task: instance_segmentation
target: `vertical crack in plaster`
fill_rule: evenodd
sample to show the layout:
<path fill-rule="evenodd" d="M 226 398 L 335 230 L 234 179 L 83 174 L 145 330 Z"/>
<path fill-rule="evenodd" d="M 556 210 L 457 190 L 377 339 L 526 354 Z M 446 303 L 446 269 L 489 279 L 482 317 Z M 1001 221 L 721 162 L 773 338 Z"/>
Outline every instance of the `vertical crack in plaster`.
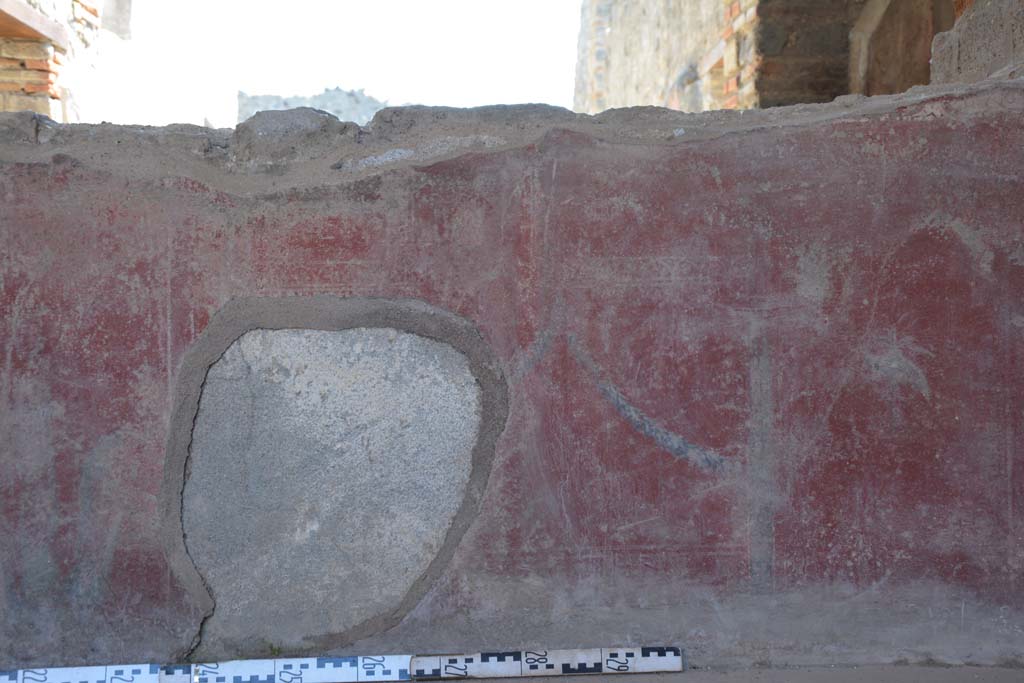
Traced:
<path fill-rule="evenodd" d="M 178 521 L 181 530 L 182 544 L 185 554 L 192 566 L 210 600 L 210 607 L 203 615 L 190 644 L 183 657 L 183 661 L 191 661 L 202 643 L 207 623 L 214 614 L 217 606 L 216 598 L 206 578 L 200 570 L 188 547 L 188 541 L 184 521 L 184 494 L 186 485 L 190 475 L 193 438 L 199 414 L 197 401 L 196 408 L 192 416 L 187 442 L 187 453 L 184 465 L 184 472 L 178 493 Z M 206 367 L 198 391 L 199 400 L 201 400 L 202 393 L 206 386 L 209 368 L 222 358 L 226 350 L 218 356 Z"/>

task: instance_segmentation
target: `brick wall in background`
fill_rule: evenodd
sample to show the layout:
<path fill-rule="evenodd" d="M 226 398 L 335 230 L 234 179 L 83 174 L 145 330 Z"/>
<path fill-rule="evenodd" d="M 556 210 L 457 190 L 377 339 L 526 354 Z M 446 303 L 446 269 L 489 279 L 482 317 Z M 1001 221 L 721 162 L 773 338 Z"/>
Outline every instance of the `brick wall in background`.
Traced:
<path fill-rule="evenodd" d="M 756 49 L 762 60 L 757 76 L 758 103 L 761 108 L 808 102 L 826 102 L 848 92 L 849 33 L 866 0 L 760 0 L 757 4 L 758 27 Z"/>
<path fill-rule="evenodd" d="M 29 111 L 49 116 L 57 121 L 72 122 L 80 119 L 75 102 L 75 93 L 87 85 L 79 79 L 66 77 L 68 73 L 87 74 L 96 59 L 96 44 L 101 25 L 101 6 L 88 0 L 75 0 L 65 3 L 19 0 L 23 5 L 15 15 L 0 14 L 0 76 L 0 111 Z"/>
<path fill-rule="evenodd" d="M 588 0 L 584 5 L 577 76 L 576 110 L 591 113 L 614 107 L 652 105 L 687 111 L 753 108 L 828 101 L 851 91 L 851 31 L 866 12 L 880 17 L 866 37 L 877 72 L 897 74 L 888 80 L 874 76 L 872 94 L 899 92 L 928 81 L 929 43 L 935 32 L 947 29 L 953 17 L 953 0 L 742 0 Z M 893 6 L 880 12 L 878 4 Z"/>
<path fill-rule="evenodd" d="M 845 92 L 849 48 L 847 34 L 865 0 L 671 0 L 659 3 L 653 0 L 588 0 L 583 6 L 576 97 L 576 110 L 594 113 L 612 107 L 654 105 L 685 111 L 750 108 L 798 102 L 825 101 Z"/>
<path fill-rule="evenodd" d="M 17 111 L 26 110 L 49 116 L 53 114 L 54 100 L 61 99 L 57 81 L 61 57 L 48 42 L 0 38 L 0 111 Z"/>
<path fill-rule="evenodd" d="M 973 3 L 974 0 L 955 0 L 955 12 L 957 17 L 961 16 Z"/>
<path fill-rule="evenodd" d="M 757 0 L 723 0 L 720 37 L 705 55 L 699 64 L 698 77 L 707 85 L 702 90 L 702 110 L 725 109 L 746 109 L 758 106 L 758 95 L 755 85 L 762 61 L 757 47 L 756 28 Z"/>
<path fill-rule="evenodd" d="M 700 63 L 710 48 L 719 41 L 723 23 L 723 0 L 668 0 L 661 2 L 646 0 L 584 0 L 582 8 L 575 103 L 576 111 L 595 113 L 610 108 L 643 105 L 669 106 L 681 111 L 700 111 L 704 109 L 704 92 L 710 87 L 722 88 L 722 82 L 712 87 L 700 74 Z"/>

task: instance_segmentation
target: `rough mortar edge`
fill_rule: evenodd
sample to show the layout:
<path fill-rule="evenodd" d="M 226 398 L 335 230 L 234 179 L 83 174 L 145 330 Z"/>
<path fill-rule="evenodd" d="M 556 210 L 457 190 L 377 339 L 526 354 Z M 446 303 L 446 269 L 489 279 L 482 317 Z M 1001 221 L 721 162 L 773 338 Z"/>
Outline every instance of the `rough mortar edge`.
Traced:
<path fill-rule="evenodd" d="M 201 653 L 203 629 L 216 608 L 215 599 L 187 550 L 183 522 L 183 499 L 193 431 L 207 371 L 239 337 L 254 329 L 302 329 L 336 331 L 358 328 L 392 328 L 444 343 L 465 355 L 481 392 L 481 420 L 471 457 L 471 471 L 461 503 L 447 531 L 441 548 L 393 610 L 370 618 L 342 632 L 306 637 L 312 646 L 289 653 L 296 655 L 312 654 L 344 646 L 393 628 L 416 606 L 450 562 L 459 543 L 480 509 L 498 442 L 508 415 L 508 390 L 503 370 L 483 337 L 471 321 L 416 300 L 349 298 L 322 295 L 313 297 L 247 298 L 230 300 L 213 317 L 204 331 L 186 353 L 177 372 L 160 499 L 162 541 L 169 567 L 204 614 L 192 642 L 178 658 L 188 660 Z"/>
<path fill-rule="evenodd" d="M 929 116 L 943 116 L 934 105 L 945 104 L 960 112 L 1024 111 L 1024 78 L 1006 80 L 986 80 L 979 83 L 917 86 L 902 94 L 871 97 L 847 95 L 825 104 L 806 104 L 758 110 L 718 111 L 690 114 L 657 107 L 616 109 L 590 116 L 547 105 L 500 105 L 468 109 L 413 106 L 381 109 L 367 127 L 339 121 L 328 113 L 305 109 L 261 113 L 231 129 L 212 129 L 189 125 L 158 127 L 103 124 L 58 124 L 45 117 L 27 112 L 0 114 L 0 163 L 49 163 L 57 153 L 74 159 L 81 165 L 137 179 L 193 178 L 218 190 L 245 197 L 305 186 L 339 185 L 389 170 L 420 166 L 472 153 L 513 149 L 540 142 L 553 130 L 573 131 L 610 144 L 683 145 L 733 134 L 824 125 L 834 121 L 884 117 L 907 110 L 929 110 Z"/>

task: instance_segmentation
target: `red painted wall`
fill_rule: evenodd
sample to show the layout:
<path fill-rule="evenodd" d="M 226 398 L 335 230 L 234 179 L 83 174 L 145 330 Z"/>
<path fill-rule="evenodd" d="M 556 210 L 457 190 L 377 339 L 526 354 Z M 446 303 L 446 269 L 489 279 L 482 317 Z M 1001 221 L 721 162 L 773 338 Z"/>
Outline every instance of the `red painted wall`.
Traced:
<path fill-rule="evenodd" d="M 76 159 L 74 148 L 7 147 L 0 175 L 3 256 L 0 265 L 0 491 L 2 662 L 170 658 L 185 651 L 200 615 L 166 566 L 160 541 L 158 507 L 172 390 L 181 356 L 219 308 L 232 297 L 327 294 L 417 298 L 474 320 L 504 365 L 512 402 L 482 510 L 440 583 L 384 646 L 447 640 L 529 643 L 544 623 L 553 646 L 600 637 L 676 637 L 711 663 L 753 660 L 764 647 L 787 653 L 788 661 L 819 661 L 834 646 L 849 661 L 893 659 L 900 647 L 923 656 L 922 606 L 908 607 L 922 585 L 963 600 L 987 626 L 948 640 L 998 658 L 1022 643 L 1013 629 L 1024 603 L 1024 329 L 1024 93 L 1018 86 L 984 99 L 952 95 L 879 113 L 655 145 L 555 128 L 530 144 L 390 170 L 339 184 L 329 172 L 307 187 L 277 192 L 261 179 L 250 193 L 223 190 L 170 166 L 163 177 L 131 174 Z M 816 595 L 875 593 L 886 633 L 905 633 L 903 642 L 871 645 L 871 623 L 811 622 L 814 644 L 787 634 L 822 608 Z M 533 586 L 552 608 L 535 622 L 529 615 L 512 586 Z M 785 621 L 774 641 L 735 621 L 752 609 L 763 624 Z M 736 617 L 696 624 L 690 617 L 702 599 Z M 984 650 L 992 632 L 1003 638 L 1000 652 Z M 474 621 L 508 628 L 457 629 Z"/>

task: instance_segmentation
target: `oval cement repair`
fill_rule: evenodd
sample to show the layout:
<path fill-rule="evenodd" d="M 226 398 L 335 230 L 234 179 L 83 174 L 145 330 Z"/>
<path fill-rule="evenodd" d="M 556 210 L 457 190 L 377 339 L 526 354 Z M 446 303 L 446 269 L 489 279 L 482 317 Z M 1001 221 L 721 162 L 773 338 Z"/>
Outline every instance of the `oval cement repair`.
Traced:
<path fill-rule="evenodd" d="M 481 420 L 481 391 L 467 357 L 448 344 L 393 328 L 358 328 L 331 331 L 304 329 L 252 329 L 233 342 L 207 372 L 196 415 L 182 505 L 186 547 L 217 605 L 203 626 L 203 650 L 230 653 L 258 648 L 309 648 L 317 635 L 343 632 L 378 615 L 395 610 L 438 553 L 464 497 Z"/>

